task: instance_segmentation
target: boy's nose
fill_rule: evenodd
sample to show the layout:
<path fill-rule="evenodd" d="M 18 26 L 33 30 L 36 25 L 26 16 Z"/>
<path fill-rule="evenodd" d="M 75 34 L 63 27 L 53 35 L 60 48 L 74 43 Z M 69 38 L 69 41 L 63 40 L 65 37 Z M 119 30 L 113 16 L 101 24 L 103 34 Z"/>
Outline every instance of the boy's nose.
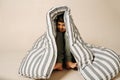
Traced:
<path fill-rule="evenodd" d="M 62 28 L 65 28 L 65 26 L 62 26 Z"/>

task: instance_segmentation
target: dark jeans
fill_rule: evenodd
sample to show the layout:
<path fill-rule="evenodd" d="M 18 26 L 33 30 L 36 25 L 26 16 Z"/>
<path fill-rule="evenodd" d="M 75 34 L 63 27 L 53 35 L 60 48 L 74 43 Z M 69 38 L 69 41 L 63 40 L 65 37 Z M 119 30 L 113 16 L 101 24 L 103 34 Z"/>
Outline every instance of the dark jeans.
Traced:
<path fill-rule="evenodd" d="M 72 61 L 72 56 L 70 52 L 70 48 L 68 44 L 69 44 L 67 40 L 66 40 L 64 36 L 65 36 L 65 33 L 61 32 L 57 32 L 56 40 L 57 48 L 57 54 L 58 52 L 57 61 L 58 63 L 62 63 L 64 58 L 65 60 L 65 62 Z"/>

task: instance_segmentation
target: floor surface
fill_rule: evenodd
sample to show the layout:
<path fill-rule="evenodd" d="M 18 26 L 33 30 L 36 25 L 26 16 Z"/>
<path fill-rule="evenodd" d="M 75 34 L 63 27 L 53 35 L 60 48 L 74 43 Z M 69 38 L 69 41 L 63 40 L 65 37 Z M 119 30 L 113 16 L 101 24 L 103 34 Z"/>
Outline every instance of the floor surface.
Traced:
<path fill-rule="evenodd" d="M 31 80 L 33 79 L 25 78 L 23 77 L 18 74 L 18 71 L 20 64 L 21 61 L 26 54 L 20 53 L 21 52 L 17 53 L 1 53 L 0 56 L 0 80 Z M 50 79 L 47 80 L 84 80 L 82 76 L 78 71 L 70 70 L 65 70 L 63 71 L 59 71 L 53 72 L 53 73 L 50 78 Z M 120 80 L 120 73 L 118 76 L 117 75 L 115 79 L 112 80 Z"/>

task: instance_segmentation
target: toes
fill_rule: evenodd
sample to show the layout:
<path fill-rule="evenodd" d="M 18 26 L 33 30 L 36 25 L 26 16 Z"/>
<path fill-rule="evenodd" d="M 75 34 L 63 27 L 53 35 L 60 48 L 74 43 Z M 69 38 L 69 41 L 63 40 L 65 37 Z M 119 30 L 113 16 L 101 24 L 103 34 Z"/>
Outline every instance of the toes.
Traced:
<path fill-rule="evenodd" d="M 67 62 L 67 67 L 65 68 L 69 69 L 73 69 L 77 67 L 77 63 L 69 62 Z"/>

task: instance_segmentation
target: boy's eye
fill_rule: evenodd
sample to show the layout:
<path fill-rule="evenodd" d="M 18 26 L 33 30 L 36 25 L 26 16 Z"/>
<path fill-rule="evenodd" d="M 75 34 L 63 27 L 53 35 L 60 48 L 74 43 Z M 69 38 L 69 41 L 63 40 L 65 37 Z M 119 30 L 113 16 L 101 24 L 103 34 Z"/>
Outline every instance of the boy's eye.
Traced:
<path fill-rule="evenodd" d="M 62 24 L 62 26 L 65 26 L 65 24 Z"/>
<path fill-rule="evenodd" d="M 65 26 L 65 24 L 63 22 L 62 24 L 58 24 L 58 26 Z"/>
<path fill-rule="evenodd" d="M 60 26 L 60 24 L 57 25 Z"/>

